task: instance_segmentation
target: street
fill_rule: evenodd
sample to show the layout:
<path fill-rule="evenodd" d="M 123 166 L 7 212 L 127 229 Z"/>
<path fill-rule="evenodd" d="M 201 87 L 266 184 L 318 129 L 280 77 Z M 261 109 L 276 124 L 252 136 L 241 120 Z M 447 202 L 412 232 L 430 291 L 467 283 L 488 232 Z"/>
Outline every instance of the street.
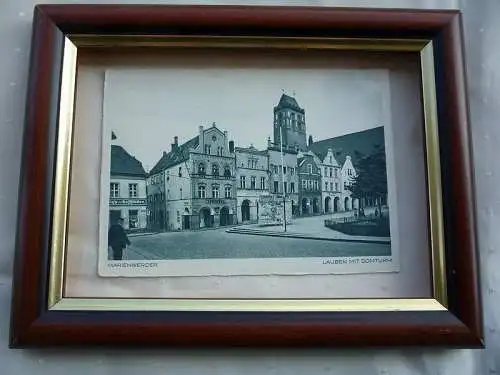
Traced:
<path fill-rule="evenodd" d="M 378 243 L 363 243 L 279 237 L 263 236 L 248 234 L 226 233 L 227 228 L 222 228 L 197 231 L 171 232 L 139 236 L 130 238 L 132 244 L 126 251 L 126 259 L 133 260 L 149 259 L 154 260 L 224 258 L 262 258 L 285 257 L 325 257 L 348 256 L 387 256 L 391 254 L 390 244 Z"/>

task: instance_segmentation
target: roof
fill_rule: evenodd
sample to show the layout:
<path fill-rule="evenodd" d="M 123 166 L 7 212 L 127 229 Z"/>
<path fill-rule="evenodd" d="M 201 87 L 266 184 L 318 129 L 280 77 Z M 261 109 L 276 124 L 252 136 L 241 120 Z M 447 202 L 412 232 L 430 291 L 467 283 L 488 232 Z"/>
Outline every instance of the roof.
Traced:
<path fill-rule="evenodd" d="M 309 152 L 305 152 L 307 153 L 302 153 L 302 156 L 297 159 L 297 164 L 299 167 L 302 166 L 305 161 L 313 162 L 315 165 L 316 163 L 314 155 Z"/>
<path fill-rule="evenodd" d="M 341 167 L 344 163 L 347 155 L 351 156 L 351 160 L 356 167 L 359 156 L 368 154 L 372 152 L 375 146 L 385 147 L 384 128 L 382 125 L 371 129 L 365 130 L 315 142 L 307 148 L 318 156 L 323 161 L 330 147 L 331 148 L 336 159 Z"/>
<path fill-rule="evenodd" d="M 121 175 L 134 176 L 145 177 L 146 173 L 143 167 L 141 162 L 127 152 L 122 146 L 116 145 L 111 145 L 111 169 L 110 171 L 111 175 Z"/>
<path fill-rule="evenodd" d="M 258 149 L 253 146 L 251 146 L 247 148 L 241 147 L 235 147 L 235 152 L 247 153 L 261 155 L 267 156 L 267 151 L 258 150 Z"/>
<path fill-rule="evenodd" d="M 199 136 L 197 135 L 183 144 L 178 146 L 176 149 L 168 153 L 165 153 L 151 170 L 149 174 L 152 175 L 156 174 L 185 161 L 189 158 L 189 150 L 192 148 L 196 148 L 199 144 Z"/>
<path fill-rule="evenodd" d="M 278 104 L 275 108 L 276 109 L 291 109 L 299 112 L 303 114 L 304 110 L 300 107 L 295 98 L 285 94 L 282 94 Z"/>

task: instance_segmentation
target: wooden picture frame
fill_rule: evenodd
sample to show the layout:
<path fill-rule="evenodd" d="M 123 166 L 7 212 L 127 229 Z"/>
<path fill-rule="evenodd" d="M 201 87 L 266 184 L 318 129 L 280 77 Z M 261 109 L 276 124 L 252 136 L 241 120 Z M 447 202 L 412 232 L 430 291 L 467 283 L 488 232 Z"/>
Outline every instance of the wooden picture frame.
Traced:
<path fill-rule="evenodd" d="M 207 346 L 281 346 L 298 347 L 321 346 L 348 347 L 381 346 L 438 346 L 483 348 L 483 335 L 476 242 L 474 189 L 461 16 L 459 11 L 252 6 L 144 6 L 94 5 L 40 5 L 35 7 L 25 122 L 24 147 L 20 184 L 18 226 L 13 289 L 10 346 L 14 348 L 62 345 L 158 346 L 163 345 L 182 347 Z M 180 300 L 173 304 L 159 300 L 138 301 L 66 298 L 63 292 L 72 152 L 72 145 L 79 140 L 73 136 L 74 105 L 78 51 L 84 49 L 135 48 L 139 50 L 169 46 L 177 48 L 213 45 L 229 49 L 240 48 L 287 51 L 301 49 L 371 50 L 383 54 L 411 53 L 420 56 L 426 130 L 425 141 L 432 257 L 432 298 L 321 300 L 317 299 L 201 301 Z"/>

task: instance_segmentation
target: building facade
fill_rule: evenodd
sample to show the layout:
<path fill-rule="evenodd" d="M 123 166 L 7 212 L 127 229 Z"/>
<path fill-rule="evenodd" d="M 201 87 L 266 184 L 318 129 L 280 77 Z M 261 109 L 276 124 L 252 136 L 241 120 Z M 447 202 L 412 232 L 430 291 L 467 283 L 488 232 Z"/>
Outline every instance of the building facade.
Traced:
<path fill-rule="evenodd" d="M 281 152 L 281 148 L 279 144 L 277 145 L 272 143 L 268 139 L 268 148 L 267 150 L 269 166 L 269 193 L 279 197 L 283 198 L 283 193 L 285 199 L 291 207 L 289 209 L 293 216 L 298 215 L 299 181 L 297 171 L 297 152 L 294 147 L 289 147 L 283 146 L 283 152 Z"/>
<path fill-rule="evenodd" d="M 181 145 L 177 144 L 179 138 L 175 137 L 169 153 L 164 153 L 162 157 L 151 171 L 151 179 L 157 178 L 164 187 L 152 188 L 151 193 L 164 194 L 164 201 L 160 200 L 160 204 L 164 203 L 164 229 L 169 231 L 190 230 L 230 225 L 235 221 L 236 206 L 235 165 L 234 147 L 228 140 L 227 132 L 220 131 L 215 124 L 205 129 L 200 125 L 198 135 Z"/>
<path fill-rule="evenodd" d="M 349 189 L 356 177 L 356 171 L 352 162 L 351 156 L 347 155 L 344 163 L 341 170 L 342 184 L 342 201 L 344 211 L 349 211 L 354 209 L 358 209 L 358 199 L 352 197 L 352 193 Z"/>
<path fill-rule="evenodd" d="M 235 147 L 236 182 L 237 186 L 236 192 L 237 202 L 237 223 L 255 223 L 259 221 L 259 201 L 261 196 L 268 194 L 269 184 L 269 157 L 267 152 L 258 150 L 254 146 L 247 148 Z"/>
<path fill-rule="evenodd" d="M 147 226 L 150 231 L 157 232 L 166 230 L 166 213 L 165 188 L 164 171 L 161 171 L 153 175 L 149 174 L 146 180 L 148 213 L 147 222 Z"/>
<path fill-rule="evenodd" d="M 311 152 L 306 152 L 301 154 L 298 160 L 298 166 L 299 194 L 298 198 L 299 200 L 299 212 L 301 216 L 316 215 L 321 214 L 322 212 L 321 178 L 320 163 L 319 159 Z"/>
<path fill-rule="evenodd" d="M 116 223 L 118 219 L 122 218 L 124 229 L 129 232 L 144 231 L 147 226 L 147 211 L 146 188 L 146 173 L 141 163 L 131 155 L 121 146 L 116 144 L 111 144 L 111 151 L 110 178 L 109 205 L 109 225 Z"/>
<path fill-rule="evenodd" d="M 342 178 L 341 169 L 335 157 L 332 149 L 330 147 L 320 164 L 322 200 L 323 206 L 323 212 L 326 213 L 338 212 L 343 210 L 341 203 L 342 201 Z"/>

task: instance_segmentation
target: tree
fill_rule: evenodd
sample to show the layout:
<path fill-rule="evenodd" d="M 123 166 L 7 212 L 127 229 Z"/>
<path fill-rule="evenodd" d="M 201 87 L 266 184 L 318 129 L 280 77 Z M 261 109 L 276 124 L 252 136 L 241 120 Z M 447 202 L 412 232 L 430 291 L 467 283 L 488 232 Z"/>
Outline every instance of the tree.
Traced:
<path fill-rule="evenodd" d="M 381 204 L 382 199 L 387 193 L 387 185 L 386 162 L 385 150 L 383 146 L 378 145 L 373 148 L 371 153 L 367 155 L 357 153 L 356 176 L 351 185 L 347 186 L 348 191 L 349 189 L 354 197 L 359 199 L 361 211 L 363 208 L 363 198 L 368 195 L 372 196 L 376 199 L 379 213 L 382 217 Z"/>

